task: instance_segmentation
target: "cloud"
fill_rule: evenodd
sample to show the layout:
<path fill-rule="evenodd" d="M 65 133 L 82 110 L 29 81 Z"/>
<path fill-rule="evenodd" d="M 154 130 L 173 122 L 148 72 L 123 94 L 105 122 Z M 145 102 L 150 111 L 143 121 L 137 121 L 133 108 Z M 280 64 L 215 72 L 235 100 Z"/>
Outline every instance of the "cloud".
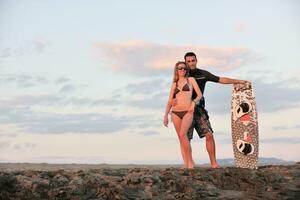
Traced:
<path fill-rule="evenodd" d="M 279 80 L 272 82 L 267 82 L 263 81 L 263 78 L 251 80 L 254 87 L 254 92 L 257 103 L 257 108 L 258 112 L 273 112 L 299 106 L 300 104 L 300 88 L 288 86 L 289 80 Z M 122 96 L 122 101 L 119 103 L 134 107 L 144 109 L 163 109 L 168 99 L 171 80 L 160 78 L 154 78 L 138 82 L 130 83 L 123 88 L 119 89 L 117 93 L 120 94 L 126 93 L 131 94 L 126 98 Z M 231 106 L 231 99 L 232 85 L 226 85 L 207 82 L 204 94 L 206 101 L 206 107 L 210 113 L 223 114 L 230 114 Z M 139 98 L 134 98 L 136 96 Z"/>
<path fill-rule="evenodd" d="M 42 84 L 44 85 L 49 84 L 49 80 L 46 77 L 42 76 L 36 76 L 29 74 L 20 73 L 18 74 L 11 74 L 1 75 L 0 78 L 0 82 L 2 85 L 7 84 L 14 84 L 19 88 L 24 88 L 31 87 Z"/>
<path fill-rule="evenodd" d="M 70 84 L 67 84 L 63 86 L 62 87 L 59 91 L 60 93 L 64 93 L 73 91 L 77 88 L 75 86 Z"/>
<path fill-rule="evenodd" d="M 150 96 L 144 96 L 141 98 L 137 100 L 128 100 L 125 102 L 123 102 L 127 104 L 126 105 L 133 107 L 135 107 L 143 109 L 163 109 L 167 102 L 168 98 L 168 95 L 165 91 L 164 93 L 160 93 Z"/>
<path fill-rule="evenodd" d="M 216 138 L 216 144 L 232 144 L 232 139 L 231 138 L 227 138 L 219 139 Z"/>
<path fill-rule="evenodd" d="M 300 129 L 300 123 L 299 125 L 291 126 L 281 126 L 273 127 L 273 130 L 280 130 L 278 131 L 283 130 L 298 129 Z"/>
<path fill-rule="evenodd" d="M 64 77 L 60 77 L 55 79 L 51 79 L 45 76 L 25 73 L 18 73 L 14 74 L 4 74 L 0 75 L 0 84 L 3 85 L 11 85 L 23 89 L 35 87 L 43 87 L 47 86 L 49 90 L 48 86 L 52 87 L 57 88 L 59 93 L 70 93 L 76 90 L 81 89 L 87 86 L 88 85 L 72 83 L 71 79 Z"/>
<path fill-rule="evenodd" d="M 251 80 L 253 84 L 255 96 L 257 104 L 257 108 L 258 112 L 274 112 L 282 110 L 300 106 L 300 88 L 292 88 L 285 84 L 283 84 L 284 80 L 280 80 L 272 82 L 265 82 L 259 78 L 255 80 Z M 207 111 L 220 114 L 230 113 L 230 109 L 231 95 L 232 85 L 216 85 L 213 83 L 208 83 L 212 85 L 207 86 L 204 96 L 206 97 L 206 104 L 209 109 Z"/>
<path fill-rule="evenodd" d="M 57 95 L 21 95 L 14 97 L 10 98 L 0 99 L 1 107 L 0 105 L 0 110 L 4 111 L 8 109 L 11 109 L 21 107 L 28 107 L 38 105 L 55 105 L 64 104 L 63 99 L 64 98 Z"/>
<path fill-rule="evenodd" d="M 0 141 L 0 149 L 5 149 L 10 147 L 11 143 L 10 141 Z"/>
<path fill-rule="evenodd" d="M 4 97 L 0 98 L 0 123 L 9 124 L 13 124 L 22 130 L 35 133 L 52 133 L 56 134 L 69 133 L 112 133 L 121 131 L 128 128 L 141 132 L 144 128 L 161 127 L 161 117 L 156 114 L 137 114 L 121 113 L 117 110 L 105 114 L 101 113 L 63 114 L 58 114 L 39 112 L 34 111 L 31 107 L 38 106 L 64 106 L 68 105 L 85 106 L 107 106 L 112 108 L 116 105 L 131 108 L 138 108 L 142 111 L 159 111 L 163 112 L 168 96 L 171 81 L 163 78 L 150 78 L 142 81 L 129 83 L 122 88 L 118 88 L 118 94 L 120 98 L 113 98 L 109 97 L 103 98 L 84 98 L 68 96 L 58 94 L 38 95 L 23 95 L 11 97 Z M 287 86 L 280 81 L 269 83 L 264 82 L 258 79 L 253 81 L 258 107 L 258 112 L 273 112 L 299 105 L 300 99 L 300 89 Z M 226 114 L 230 114 L 231 89 L 231 85 L 212 84 L 208 83 L 205 93 L 208 113 Z M 60 83 L 64 85 L 64 81 Z"/>
<path fill-rule="evenodd" d="M 30 150 L 35 149 L 37 145 L 34 143 L 29 142 L 26 142 L 22 143 L 18 143 L 13 145 L 13 147 L 15 150 L 19 150 L 30 149 Z"/>
<path fill-rule="evenodd" d="M 266 83 L 262 81 L 258 80 L 258 81 L 254 83 L 254 90 L 255 90 L 258 107 L 259 110 L 266 112 L 273 112 L 285 109 L 291 109 L 295 107 L 298 107 L 300 102 L 300 88 L 291 88 L 287 85 L 283 85 L 281 81 L 277 81 L 269 83 Z"/>
<path fill-rule="evenodd" d="M 63 84 L 67 82 L 68 82 L 72 81 L 68 78 L 64 77 L 60 77 L 58 78 L 53 82 L 56 84 Z"/>
<path fill-rule="evenodd" d="M 282 137 L 280 138 L 270 138 L 260 139 L 260 142 L 263 143 L 278 143 L 293 144 L 300 144 L 300 137 Z"/>
<path fill-rule="evenodd" d="M 64 106 L 68 105 L 83 106 L 97 106 L 102 105 L 111 106 L 115 105 L 124 104 L 125 103 L 121 99 L 99 98 L 91 99 L 93 98 L 77 97 L 69 97 L 63 96 L 59 94 L 46 94 L 44 95 L 21 95 L 9 98 L 5 98 L 0 99 L 0 111 L 4 111 L 10 109 L 26 107 L 39 106 Z"/>
<path fill-rule="evenodd" d="M 4 97 L 0 98 L 0 112 L 2 113 L 0 117 L 0 123 L 9 124 L 13 124 L 22 130 L 34 133 L 53 133 L 57 134 L 64 133 L 113 133 L 130 127 L 131 130 L 144 128 L 157 127 L 161 127 L 161 118 L 151 115 L 141 114 L 143 115 L 121 114 L 116 117 L 115 110 L 108 114 L 94 113 L 70 114 L 56 114 L 44 112 L 37 112 L 33 110 L 33 107 L 38 106 L 61 106 L 61 107 L 70 105 L 82 107 L 83 106 L 107 106 L 111 107 L 117 105 L 130 106 L 131 103 L 137 103 L 134 101 L 130 101 L 133 99 L 126 99 L 126 97 L 116 98 L 107 97 L 103 98 L 84 98 L 68 96 L 57 94 L 46 94 L 42 95 L 23 95 Z M 164 84 L 163 80 L 155 79 L 148 82 L 136 83 L 138 84 L 131 83 L 119 90 L 119 93 L 126 93 L 130 96 L 140 95 L 140 89 L 145 89 L 150 95 L 157 92 L 150 86 L 158 81 L 162 81 L 158 85 L 163 86 Z M 144 98 L 140 100 L 140 107 L 144 109 L 145 103 L 148 107 L 160 105 L 156 103 L 159 98 L 154 97 L 154 103 L 150 105 Z M 60 92 L 67 91 L 69 88 L 65 84 Z M 64 83 L 66 81 L 59 81 L 60 83 Z M 158 92 L 163 89 L 161 86 Z M 142 84 L 142 88 L 138 86 Z M 137 107 L 134 105 L 130 107 Z"/>
<path fill-rule="evenodd" d="M 283 80 L 282 83 L 284 85 L 288 85 L 292 87 L 297 87 L 295 88 L 299 87 L 300 83 L 300 79 L 295 77 L 290 77 L 290 78 Z"/>
<path fill-rule="evenodd" d="M 121 101 L 117 103 L 119 104 L 137 108 L 146 109 L 163 109 L 168 99 L 168 94 L 172 81 L 170 77 L 170 79 L 160 78 L 152 78 L 141 81 L 129 83 L 122 88 L 120 88 L 112 92 L 112 99 L 118 99 Z"/>
<path fill-rule="evenodd" d="M 3 115 L 0 118 L 0 122 L 3 123 L 15 124 L 20 129 L 34 133 L 100 133 L 105 133 L 118 131 L 123 129 L 129 127 L 134 117 L 116 117 L 109 114 L 90 113 L 86 114 L 56 114 L 40 112 L 36 112 L 32 110 L 28 107 L 16 107 L 13 109 L 1 110 Z"/>
<path fill-rule="evenodd" d="M 256 98 L 257 104 L 257 108 L 259 112 L 273 112 L 299 106 L 300 104 L 300 88 L 292 87 L 289 86 L 289 80 L 280 80 L 272 82 L 264 82 L 263 79 L 256 79 L 252 81 L 254 88 L 254 93 Z M 207 110 L 210 112 L 222 114 L 230 113 L 230 109 L 231 95 L 232 85 L 226 85 L 211 83 L 208 82 L 205 90 L 204 95 L 206 99 L 206 104 L 209 109 Z M 127 104 L 129 105 L 138 107 L 151 108 L 160 108 L 165 106 L 165 103 L 168 97 L 170 83 L 165 80 L 161 79 L 158 81 L 160 83 L 157 88 L 155 84 L 149 84 L 145 83 L 146 87 L 149 92 L 147 97 L 146 95 L 144 99 L 132 101 Z M 142 85 L 137 87 L 132 87 L 133 92 L 134 91 L 142 88 Z M 157 93 L 154 92 L 156 89 Z M 148 95 L 153 94 L 152 96 Z M 151 83 L 150 81 L 147 83 Z M 158 89 L 163 88 L 165 89 Z"/>
<path fill-rule="evenodd" d="M 130 129 L 136 129 L 138 130 L 146 128 L 155 128 L 160 127 L 162 126 L 160 116 L 150 115 L 139 115 L 135 117 L 134 118 L 132 124 L 134 125 L 130 127 L 132 128 Z"/>
<path fill-rule="evenodd" d="M 23 56 L 29 54 L 34 54 L 38 53 L 40 54 L 45 53 L 46 49 L 50 46 L 51 42 L 45 38 L 39 37 L 33 40 L 24 42 L 19 44 L 16 46 L 4 47 L 0 49 L 0 60 L 3 59 L 12 57 L 16 57 Z"/>
<path fill-rule="evenodd" d="M 9 48 L 4 48 L 0 50 L 0 54 L 1 58 L 7 58 L 11 56 L 11 49 Z"/>
<path fill-rule="evenodd" d="M 161 74 L 166 74 L 172 72 L 173 66 L 178 60 L 182 60 L 185 53 L 189 51 L 193 51 L 197 54 L 199 66 L 208 66 L 223 70 L 229 70 L 241 67 L 261 59 L 255 53 L 244 47 L 212 47 L 201 45 L 170 45 L 151 43 L 140 41 L 127 41 L 129 42 L 117 43 L 103 43 L 97 42 L 93 44 L 97 55 L 103 64 L 109 65 L 109 69 L 119 72 L 149 76 L 153 76 Z"/>
<path fill-rule="evenodd" d="M 138 133 L 144 136 L 149 136 L 161 134 L 157 131 L 153 131 L 147 130 L 149 131 L 142 131 Z"/>
<path fill-rule="evenodd" d="M 45 106 L 64 106 L 68 105 L 85 106 L 93 107 L 102 105 L 111 107 L 116 105 L 120 105 L 144 109 L 153 109 L 158 110 L 164 108 L 169 96 L 169 90 L 172 80 L 160 78 L 152 78 L 141 81 L 129 83 L 122 88 L 113 91 L 111 95 L 104 98 L 94 98 L 66 96 L 58 94 L 30 95 L 21 95 L 10 98 L 0 98 L 0 110 L 18 107 L 28 107 L 40 105 Z M 252 81 L 257 102 L 257 106 L 258 112 L 273 112 L 299 106 L 300 100 L 300 89 L 295 87 L 289 87 L 284 80 L 273 82 L 264 82 L 263 79 L 257 79 Z M 204 95 L 206 99 L 206 106 L 209 112 L 220 114 L 229 114 L 230 112 L 231 93 L 232 85 L 224 85 L 212 83 L 207 83 Z M 60 91 L 65 93 L 74 90 L 75 86 L 72 84 L 64 84 Z M 28 80 L 32 80 L 32 78 L 27 78 Z"/>
<path fill-rule="evenodd" d="M 171 83 L 171 77 L 169 81 L 165 81 L 167 80 L 163 78 L 154 78 L 152 79 L 145 80 L 143 81 L 130 83 L 123 89 L 122 90 L 128 93 L 133 94 L 144 94 L 142 95 L 152 94 L 163 91 L 164 90 L 169 87 L 170 87 Z"/>
<path fill-rule="evenodd" d="M 128 113 L 116 115 L 112 113 L 91 113 L 69 114 L 58 114 L 34 111 L 28 106 L 23 106 L 11 107 L 1 106 L 0 109 L 1 114 L 0 119 L 0 123 L 7 124 L 12 124 L 17 127 L 22 131 L 40 134 L 45 134 L 47 133 L 52 134 L 75 133 L 97 133 L 99 134 L 112 133 L 130 128 L 132 130 L 139 130 L 142 128 L 161 127 L 160 119 L 156 118 L 151 115 L 141 114 L 128 114 Z"/>
<path fill-rule="evenodd" d="M 9 138 L 13 137 L 14 138 L 18 136 L 16 133 L 0 133 L 0 138 Z"/>

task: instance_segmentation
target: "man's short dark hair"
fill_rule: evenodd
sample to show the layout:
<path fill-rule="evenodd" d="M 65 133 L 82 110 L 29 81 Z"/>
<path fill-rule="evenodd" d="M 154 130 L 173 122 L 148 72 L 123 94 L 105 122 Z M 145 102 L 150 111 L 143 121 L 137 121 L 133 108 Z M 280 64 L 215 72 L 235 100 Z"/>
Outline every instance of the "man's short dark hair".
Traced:
<path fill-rule="evenodd" d="M 187 52 L 184 57 L 184 60 L 186 60 L 186 57 L 193 56 L 197 59 L 196 54 L 193 52 Z"/>

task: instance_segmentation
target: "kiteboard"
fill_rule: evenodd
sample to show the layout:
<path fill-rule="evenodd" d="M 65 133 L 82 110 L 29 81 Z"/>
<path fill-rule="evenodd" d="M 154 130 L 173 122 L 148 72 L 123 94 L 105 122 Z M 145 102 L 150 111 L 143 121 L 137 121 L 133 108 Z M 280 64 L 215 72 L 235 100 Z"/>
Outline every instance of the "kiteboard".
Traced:
<path fill-rule="evenodd" d="M 257 169 L 258 158 L 259 148 L 259 139 L 257 114 L 256 103 L 253 88 L 251 82 L 244 84 L 234 84 L 232 90 L 231 113 L 232 142 L 235 162 L 236 167 L 253 169 Z"/>

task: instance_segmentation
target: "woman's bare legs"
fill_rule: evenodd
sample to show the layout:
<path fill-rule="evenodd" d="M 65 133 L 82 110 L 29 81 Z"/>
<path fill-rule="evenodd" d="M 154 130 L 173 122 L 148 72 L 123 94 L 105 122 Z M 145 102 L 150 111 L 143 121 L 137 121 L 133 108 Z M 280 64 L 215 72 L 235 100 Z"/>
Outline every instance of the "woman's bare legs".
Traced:
<path fill-rule="evenodd" d="M 192 158 L 192 155 L 190 143 L 187 136 L 188 129 L 190 128 L 193 118 L 193 113 L 188 112 L 183 118 L 181 124 L 180 135 L 179 135 L 181 142 L 182 144 L 183 142 L 183 146 L 186 153 L 188 164 L 188 168 L 193 168 L 194 166 L 194 162 Z"/>
<path fill-rule="evenodd" d="M 172 120 L 178 136 L 180 143 L 181 151 L 184 163 L 184 166 L 187 168 L 193 168 L 194 166 L 194 162 L 192 158 L 192 156 L 190 144 L 187 136 L 187 132 L 192 122 L 193 118 L 193 113 L 186 113 L 182 120 L 176 115 L 172 113 Z"/>
<path fill-rule="evenodd" d="M 176 131 L 177 135 L 179 136 L 180 131 L 181 127 L 181 121 L 182 121 L 178 116 L 173 113 L 172 114 L 172 121 Z M 182 148 L 181 143 L 180 144 L 182 157 L 184 162 L 184 167 L 188 168 L 186 167 L 188 167 L 188 162 L 187 164 L 185 153 Z"/>

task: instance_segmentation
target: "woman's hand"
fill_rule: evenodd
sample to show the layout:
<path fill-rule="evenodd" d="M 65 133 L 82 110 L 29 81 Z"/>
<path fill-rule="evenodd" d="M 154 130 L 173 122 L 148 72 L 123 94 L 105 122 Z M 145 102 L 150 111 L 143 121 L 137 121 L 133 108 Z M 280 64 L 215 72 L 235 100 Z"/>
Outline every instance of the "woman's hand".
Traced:
<path fill-rule="evenodd" d="M 188 112 L 193 113 L 194 111 L 195 106 L 195 102 L 193 100 L 188 110 Z"/>
<path fill-rule="evenodd" d="M 177 103 L 177 99 L 175 98 L 173 98 L 171 102 L 172 107 L 175 107 Z"/>
<path fill-rule="evenodd" d="M 168 115 L 165 115 L 164 118 L 164 122 L 163 123 L 165 127 L 168 127 Z"/>

